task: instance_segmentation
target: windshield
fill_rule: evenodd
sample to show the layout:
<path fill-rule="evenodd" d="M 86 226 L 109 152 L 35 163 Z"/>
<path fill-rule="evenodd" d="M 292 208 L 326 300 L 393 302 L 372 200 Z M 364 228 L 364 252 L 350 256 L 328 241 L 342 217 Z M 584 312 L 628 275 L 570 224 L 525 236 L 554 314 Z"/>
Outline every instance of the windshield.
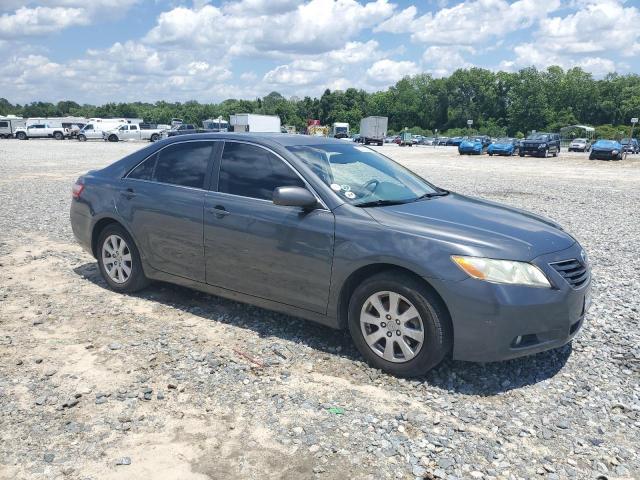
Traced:
<path fill-rule="evenodd" d="M 439 193 L 438 189 L 416 175 L 389 159 L 366 147 L 347 144 L 293 145 L 286 148 L 301 160 L 326 184 L 344 200 L 354 205 L 368 204 L 375 202 L 406 203 L 426 195 Z"/>
<path fill-rule="evenodd" d="M 573 140 L 575 141 L 573 142 L 578 143 L 586 143 L 586 139 L 578 138 L 577 138 Z"/>
<path fill-rule="evenodd" d="M 347 127 L 343 126 L 336 126 L 335 129 L 336 133 L 347 133 L 348 129 Z"/>
<path fill-rule="evenodd" d="M 507 144 L 512 143 L 512 139 L 510 138 L 506 138 L 506 137 L 504 138 L 500 138 L 494 143 L 503 144 Z"/>
<path fill-rule="evenodd" d="M 596 146 L 603 147 L 612 147 L 616 145 L 618 143 L 617 142 L 609 140 L 600 140 L 596 142 Z"/>
<path fill-rule="evenodd" d="M 548 140 L 548 135 L 544 134 L 540 134 L 536 133 L 537 134 L 532 134 L 526 139 L 533 140 Z"/>

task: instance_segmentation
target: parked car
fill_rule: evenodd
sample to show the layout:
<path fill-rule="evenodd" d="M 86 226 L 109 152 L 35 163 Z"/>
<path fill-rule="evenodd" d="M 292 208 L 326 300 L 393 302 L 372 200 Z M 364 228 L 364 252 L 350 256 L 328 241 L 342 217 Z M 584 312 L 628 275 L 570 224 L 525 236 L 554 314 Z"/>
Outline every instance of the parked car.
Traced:
<path fill-rule="evenodd" d="M 119 128 L 122 125 L 126 125 L 126 123 L 119 119 L 111 120 L 106 119 L 99 122 L 89 122 L 78 132 L 77 139 L 82 142 L 89 140 L 103 140 L 103 132 Z"/>
<path fill-rule="evenodd" d="M 198 128 L 193 124 L 175 124 L 171 129 L 163 130 L 161 133 L 161 138 L 167 138 L 172 136 L 188 134 L 197 133 L 201 133 L 205 131 L 204 129 L 200 129 L 198 132 Z"/>
<path fill-rule="evenodd" d="M 622 144 L 614 140 L 597 140 L 592 146 L 591 152 L 589 156 L 590 160 L 596 159 L 609 160 L 622 160 Z"/>
<path fill-rule="evenodd" d="M 435 144 L 435 140 L 437 140 L 433 137 L 423 137 L 421 144 L 423 145 L 427 145 L 431 146 Z"/>
<path fill-rule="evenodd" d="M 448 139 L 446 145 L 449 146 L 458 146 L 464 141 L 466 137 L 462 137 L 458 136 L 459 137 L 453 137 Z"/>
<path fill-rule="evenodd" d="M 506 137 L 500 138 L 490 144 L 487 149 L 487 153 L 491 156 L 492 155 L 501 155 L 505 156 L 518 155 L 519 153 L 519 143 L 518 139 Z"/>
<path fill-rule="evenodd" d="M 589 152 L 591 148 L 591 143 L 588 139 L 584 138 L 576 138 L 569 144 L 568 149 L 569 152 L 573 151 L 578 152 Z"/>
<path fill-rule="evenodd" d="M 126 140 L 147 140 L 154 142 L 160 139 L 163 130 L 157 129 L 140 129 L 138 125 L 130 124 L 123 124 L 116 128 L 107 131 L 103 131 L 103 140 L 111 142 L 116 142 Z"/>
<path fill-rule="evenodd" d="M 437 145 L 442 146 L 446 146 L 449 139 L 449 137 L 438 137 L 437 140 Z"/>
<path fill-rule="evenodd" d="M 63 127 L 54 127 L 47 123 L 38 123 L 23 127 L 20 127 L 15 130 L 15 137 L 21 140 L 26 140 L 32 138 L 54 138 L 57 140 L 62 140 L 66 138 L 66 133 Z"/>
<path fill-rule="evenodd" d="M 361 143 L 362 142 L 362 138 L 360 134 L 353 134 L 351 138 L 352 138 L 353 141 L 357 143 Z"/>
<path fill-rule="evenodd" d="M 460 155 L 467 154 L 475 154 L 479 155 L 487 152 L 488 148 L 490 144 L 490 138 L 487 136 L 478 136 L 474 137 L 465 138 L 458 146 L 458 151 Z"/>
<path fill-rule="evenodd" d="M 384 143 L 394 143 L 396 137 L 392 136 L 388 136 L 384 138 Z"/>
<path fill-rule="evenodd" d="M 556 133 L 541 133 L 536 132 L 531 134 L 524 140 L 519 143 L 519 154 L 522 158 L 526 155 L 548 157 L 550 153 L 555 157 L 557 157 L 560 151 L 560 136 Z"/>
<path fill-rule="evenodd" d="M 630 153 L 635 154 L 640 152 L 640 144 L 636 138 L 628 139 L 630 138 L 623 138 L 620 142 L 622 147 L 622 151 Z"/>
<path fill-rule="evenodd" d="M 579 330 L 590 304 L 590 267 L 583 248 L 555 222 L 521 210 L 442 190 L 373 150 L 338 140 L 304 135 L 202 134 L 197 140 L 176 136 L 135 152 L 108 167 L 80 176 L 73 188 L 70 217 L 73 233 L 81 245 L 97 259 L 99 269 L 108 287 L 118 292 L 133 292 L 146 287 L 152 279 L 170 282 L 349 330 L 358 349 L 373 366 L 400 376 L 421 375 L 438 364 L 450 351 L 454 359 L 486 362 L 513 358 L 555 348 L 570 342 Z"/>

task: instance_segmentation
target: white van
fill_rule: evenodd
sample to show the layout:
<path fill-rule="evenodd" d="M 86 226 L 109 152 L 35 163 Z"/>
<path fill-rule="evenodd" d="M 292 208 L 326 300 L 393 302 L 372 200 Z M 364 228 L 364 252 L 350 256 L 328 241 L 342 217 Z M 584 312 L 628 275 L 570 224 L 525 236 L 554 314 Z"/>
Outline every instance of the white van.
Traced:
<path fill-rule="evenodd" d="M 120 125 L 127 124 L 126 120 L 122 119 L 91 119 L 80 131 L 77 136 L 79 141 L 96 140 L 103 140 L 103 132 L 109 131 L 118 128 Z"/>

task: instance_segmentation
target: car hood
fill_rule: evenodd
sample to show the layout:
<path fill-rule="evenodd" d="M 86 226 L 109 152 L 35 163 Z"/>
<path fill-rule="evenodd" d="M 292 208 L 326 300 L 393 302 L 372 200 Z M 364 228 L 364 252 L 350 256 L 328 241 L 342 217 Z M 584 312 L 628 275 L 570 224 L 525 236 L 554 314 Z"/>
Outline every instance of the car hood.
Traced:
<path fill-rule="evenodd" d="M 471 147 L 482 146 L 482 143 L 480 142 L 463 141 L 459 143 L 461 147 Z"/>
<path fill-rule="evenodd" d="M 452 252 L 503 259 L 530 260 L 540 255 L 566 249 L 575 243 L 575 239 L 563 230 L 557 223 L 526 211 L 492 202 L 452 193 L 445 196 L 385 207 L 368 208 L 367 210 L 374 219 L 381 224 L 410 234 L 423 236 L 451 244 Z"/>
<path fill-rule="evenodd" d="M 512 148 L 514 145 L 510 143 L 493 143 L 489 146 L 491 146 L 495 148 Z"/>

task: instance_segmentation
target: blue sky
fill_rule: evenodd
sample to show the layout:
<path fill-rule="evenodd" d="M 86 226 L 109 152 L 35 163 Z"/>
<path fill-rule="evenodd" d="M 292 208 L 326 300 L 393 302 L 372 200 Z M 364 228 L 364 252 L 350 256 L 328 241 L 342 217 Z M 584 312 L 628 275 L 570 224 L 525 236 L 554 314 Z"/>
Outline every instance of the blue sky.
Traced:
<path fill-rule="evenodd" d="M 474 66 L 511 71 L 531 65 L 541 68 L 556 64 L 566 68 L 580 66 L 598 78 L 609 72 L 640 73 L 640 0 L 482 0 L 409 2 L 402 0 L 239 0 L 233 2 L 197 0 L 0 0 L 0 75 L 3 80 L 0 95 L 13 102 L 73 100 L 96 104 L 112 101 L 218 101 L 228 98 L 254 98 L 276 90 L 288 97 L 319 96 L 326 88 L 343 89 L 351 86 L 372 91 L 384 89 L 406 75 L 425 72 L 437 77 L 449 75 L 454 69 Z"/>

